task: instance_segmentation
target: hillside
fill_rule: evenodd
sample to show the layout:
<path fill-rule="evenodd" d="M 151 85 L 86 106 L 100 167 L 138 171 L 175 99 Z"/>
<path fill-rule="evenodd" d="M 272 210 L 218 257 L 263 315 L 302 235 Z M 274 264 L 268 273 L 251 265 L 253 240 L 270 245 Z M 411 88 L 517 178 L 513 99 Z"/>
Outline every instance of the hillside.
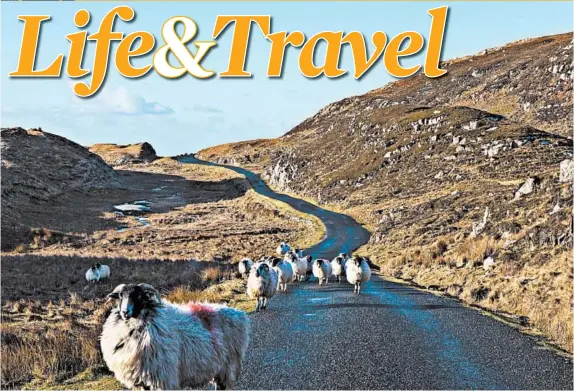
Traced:
<path fill-rule="evenodd" d="M 237 164 L 261 173 L 274 188 L 308 198 L 328 207 L 348 213 L 366 225 L 372 233 L 371 242 L 359 250 L 377 262 L 385 274 L 438 290 L 472 304 L 514 315 L 524 323 L 541 330 L 571 352 L 572 330 L 571 304 L 572 294 L 572 134 L 572 34 L 564 34 L 518 42 L 446 63 L 447 76 L 431 80 L 420 75 L 407 80 L 395 82 L 361 96 L 347 98 L 329 105 L 278 139 L 229 144 L 201 150 L 197 156 L 207 160 Z"/>
<path fill-rule="evenodd" d="M 113 186 L 116 180 L 114 171 L 99 157 L 80 145 L 64 138 L 38 129 L 3 128 L 1 132 L 1 150 L 2 160 L 1 167 L 2 189 L 2 250 L 10 248 L 27 236 L 31 226 L 35 228 L 38 214 L 47 207 L 49 201 L 72 191 L 87 192 L 92 188 Z"/>
<path fill-rule="evenodd" d="M 148 163 L 157 159 L 156 152 L 152 145 L 146 142 L 141 143 L 124 145 L 105 143 L 95 144 L 89 147 L 90 151 L 101 156 L 108 164 L 115 166 L 124 164 L 143 163 Z"/>

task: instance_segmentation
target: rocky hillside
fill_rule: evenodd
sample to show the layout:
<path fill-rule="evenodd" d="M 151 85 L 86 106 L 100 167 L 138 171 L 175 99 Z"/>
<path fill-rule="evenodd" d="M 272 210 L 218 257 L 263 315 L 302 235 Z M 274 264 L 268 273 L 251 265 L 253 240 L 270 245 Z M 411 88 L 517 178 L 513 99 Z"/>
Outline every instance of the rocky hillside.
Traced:
<path fill-rule="evenodd" d="M 572 186 L 574 166 L 572 159 L 572 33 L 518 42 L 446 63 L 448 73 L 443 77 L 431 80 L 421 75 L 393 83 L 364 95 L 345 99 L 329 105 L 279 139 L 230 144 L 199 151 L 199 158 L 242 165 L 259 172 L 276 188 L 315 200 L 329 207 L 351 214 L 373 231 L 370 243 L 360 250 L 380 265 L 384 273 L 450 294 L 472 304 L 516 315 L 522 323 L 542 330 L 567 350 L 572 350 Z"/>
<path fill-rule="evenodd" d="M 101 156 L 107 163 L 113 166 L 128 164 L 148 162 L 154 161 L 157 157 L 156 152 L 152 145 L 146 142 L 141 143 L 124 145 L 112 144 L 95 144 L 89 147 L 90 151 Z"/>
<path fill-rule="evenodd" d="M 49 200 L 70 191 L 87 191 L 91 188 L 109 186 L 115 184 L 115 172 L 100 157 L 90 152 L 85 148 L 65 138 L 38 129 L 2 128 L 1 135 L 2 231 L 2 249 L 9 249 L 21 240 L 25 238 L 33 224 L 30 213 L 23 217 L 22 212 L 40 211 Z"/>

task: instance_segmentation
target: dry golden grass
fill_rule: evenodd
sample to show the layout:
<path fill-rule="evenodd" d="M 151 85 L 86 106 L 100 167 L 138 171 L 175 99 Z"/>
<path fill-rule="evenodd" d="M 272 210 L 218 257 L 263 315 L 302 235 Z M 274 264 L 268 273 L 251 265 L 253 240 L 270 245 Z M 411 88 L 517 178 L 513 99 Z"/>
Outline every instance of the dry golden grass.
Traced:
<path fill-rule="evenodd" d="M 91 388 L 118 389 L 119 385 L 106 370 L 99 351 L 98 339 L 102 324 L 112 306 L 105 303 L 105 296 L 119 283 L 150 283 L 173 302 L 204 301 L 223 303 L 248 311 L 253 310 L 253 303 L 245 296 L 244 280 L 234 279 L 236 265 L 230 262 L 244 256 L 257 257 L 265 253 L 271 253 L 280 241 L 286 240 L 298 247 L 305 247 L 318 241 L 324 235 L 324 228 L 317 219 L 300 213 L 283 203 L 261 196 L 250 189 L 242 176 L 222 168 L 180 163 L 174 159 L 162 158 L 150 164 L 121 167 L 140 171 L 123 171 L 129 188 L 139 187 L 141 192 L 115 195 L 114 190 L 106 191 L 95 205 L 89 205 L 95 210 L 122 198 L 137 199 L 152 199 L 157 207 L 147 217 L 151 225 L 140 229 L 130 216 L 118 217 L 104 209 L 99 217 L 110 220 L 98 230 L 56 231 L 49 229 L 38 229 L 31 244 L 17 247 L 18 252 L 4 253 L 2 259 L 2 383 L 4 388 Z M 111 267 L 111 279 L 97 284 L 85 283 L 84 272 L 97 261 Z M 167 195 L 150 191 L 166 183 L 183 196 L 174 204 Z M 126 232 L 116 232 L 117 223 L 130 227 Z M 80 212 L 83 219 L 91 218 Z"/>
<path fill-rule="evenodd" d="M 38 388 L 61 385 L 88 371 L 92 381 L 109 374 L 106 370 L 100 354 L 98 339 L 102 325 L 112 306 L 104 297 L 119 283 L 131 283 L 146 282 L 152 284 L 170 300 L 177 302 L 202 301 L 224 303 L 251 311 L 252 304 L 244 294 L 244 280 L 234 279 L 235 269 L 233 265 L 202 262 L 177 262 L 157 260 L 143 260 L 24 256 L 15 256 L 3 256 L 2 315 L 2 382 L 5 388 L 33 387 Z M 88 284 L 83 279 L 83 273 L 95 261 L 110 265 L 112 273 L 110 280 L 96 284 Z M 42 265 L 42 274 L 36 273 L 37 265 Z"/>

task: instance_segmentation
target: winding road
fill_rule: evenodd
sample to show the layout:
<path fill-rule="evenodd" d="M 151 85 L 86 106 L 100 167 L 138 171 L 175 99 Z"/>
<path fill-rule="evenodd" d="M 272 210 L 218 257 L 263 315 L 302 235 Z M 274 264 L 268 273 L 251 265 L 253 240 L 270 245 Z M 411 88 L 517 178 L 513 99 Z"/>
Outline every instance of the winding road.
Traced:
<path fill-rule="evenodd" d="M 573 362 L 545 347 L 534 338 L 521 333 L 516 329 L 448 298 L 441 297 L 374 276 L 364 287 L 361 295 L 355 296 L 351 284 L 330 282 L 326 287 L 319 287 L 316 282 L 292 284 L 286 293 L 277 294 L 269 303 L 268 310 L 251 315 L 253 324 L 250 347 L 237 388 L 242 389 L 566 389 L 573 390 Z M 368 241 L 369 233 L 352 218 L 326 210 L 302 200 L 274 192 L 255 174 L 239 167 L 219 165 L 244 175 L 258 193 L 287 203 L 298 210 L 320 217 L 327 229 L 325 239 L 304 252 L 317 257 L 332 258 L 340 252 L 350 252 Z M 190 163 L 216 165 L 188 157 L 180 160 Z"/>

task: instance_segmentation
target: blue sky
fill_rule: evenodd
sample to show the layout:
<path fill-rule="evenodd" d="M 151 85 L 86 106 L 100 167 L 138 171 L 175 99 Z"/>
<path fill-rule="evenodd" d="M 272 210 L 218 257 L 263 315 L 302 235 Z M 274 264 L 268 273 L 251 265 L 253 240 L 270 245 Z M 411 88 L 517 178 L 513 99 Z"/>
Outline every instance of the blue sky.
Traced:
<path fill-rule="evenodd" d="M 16 19 L 19 14 L 49 14 L 53 20 L 43 26 L 37 67 L 43 69 L 60 53 L 68 54 L 68 44 L 65 35 L 79 30 L 73 25 L 73 16 L 78 9 L 85 8 L 92 14 L 92 23 L 88 25 L 88 33 L 94 33 L 102 17 L 117 4 L 129 4 L 136 10 L 136 19 L 130 23 L 116 22 L 116 30 L 126 33 L 138 30 L 147 30 L 156 36 L 156 49 L 162 44 L 160 30 L 163 23 L 172 16 L 185 15 L 195 20 L 199 27 L 197 39 L 210 40 L 216 15 L 272 15 L 272 31 L 303 31 L 308 38 L 319 31 L 361 31 L 368 39 L 374 31 L 383 31 L 390 37 L 407 30 L 419 31 L 427 38 L 431 20 L 426 10 L 449 4 L 448 28 L 443 49 L 443 59 L 463 56 L 519 39 L 572 31 L 573 2 L 483 2 L 479 3 L 433 2 L 400 2 L 266 3 L 128 2 L 124 3 L 22 2 L 1 2 L 1 126 L 41 127 L 46 131 L 60 134 L 84 145 L 100 142 L 127 143 L 149 141 L 161 155 L 173 155 L 227 142 L 279 136 L 329 103 L 345 97 L 364 93 L 392 81 L 380 60 L 360 81 L 348 76 L 332 79 L 321 77 L 307 80 L 297 69 L 298 49 L 288 49 L 281 79 L 270 79 L 265 76 L 270 44 L 253 28 L 247 68 L 254 76 L 249 79 L 227 79 L 215 77 L 201 81 L 188 75 L 176 80 L 165 79 L 152 71 L 140 79 L 127 79 L 118 74 L 114 66 L 109 67 L 106 84 L 94 98 L 86 99 L 76 97 L 71 88 L 73 81 L 66 76 L 59 79 L 10 79 L 7 74 L 16 69 L 23 23 Z M 215 47 L 202 63 L 207 69 L 226 70 L 232 33 L 230 29 L 220 36 Z M 351 51 L 345 48 L 341 60 L 341 67 L 352 71 Z M 94 43 L 87 44 L 84 65 L 90 67 Z M 140 66 L 151 62 L 151 54 L 135 61 Z"/>

